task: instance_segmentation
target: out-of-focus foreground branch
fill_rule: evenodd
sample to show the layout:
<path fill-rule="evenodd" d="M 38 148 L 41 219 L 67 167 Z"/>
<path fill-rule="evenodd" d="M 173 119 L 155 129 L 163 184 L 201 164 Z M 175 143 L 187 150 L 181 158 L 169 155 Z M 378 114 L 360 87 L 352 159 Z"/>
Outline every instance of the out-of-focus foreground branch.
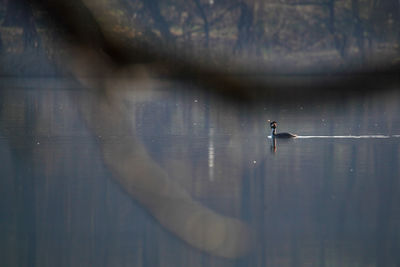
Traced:
<path fill-rule="evenodd" d="M 157 46 L 144 41 L 143 43 L 131 42 L 127 36 L 113 33 L 110 29 L 116 23 L 112 17 L 101 17 L 109 7 L 106 1 L 100 2 L 89 0 L 69 2 L 62 0 L 55 1 L 41 0 L 25 0 L 44 10 L 45 9 L 49 19 L 65 31 L 65 40 L 79 46 L 86 46 L 105 55 L 109 58 L 109 65 L 117 69 L 128 65 L 135 66 L 139 64 L 145 64 L 150 74 L 156 77 L 163 77 L 193 82 L 199 85 L 199 88 L 219 94 L 223 97 L 237 100 L 241 103 L 270 102 L 313 101 L 332 101 L 348 96 L 356 96 L 360 93 L 379 90 L 399 84 L 399 65 L 377 65 L 371 64 L 358 69 L 350 68 L 343 68 L 339 71 L 328 68 L 311 72 L 299 70 L 292 71 L 277 70 L 264 66 L 255 70 L 243 70 L 239 65 L 233 66 L 228 70 L 219 68 L 218 65 L 207 64 L 207 54 L 202 61 L 190 60 L 190 54 L 183 50 L 174 50 L 173 45 L 169 42 Z M 92 73 L 95 73 L 96 64 L 92 64 Z"/>

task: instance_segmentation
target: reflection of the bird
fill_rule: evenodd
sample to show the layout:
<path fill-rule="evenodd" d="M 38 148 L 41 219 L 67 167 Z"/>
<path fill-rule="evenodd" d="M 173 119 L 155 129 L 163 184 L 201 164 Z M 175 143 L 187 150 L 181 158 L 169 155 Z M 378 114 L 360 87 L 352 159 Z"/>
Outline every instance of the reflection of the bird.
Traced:
<path fill-rule="evenodd" d="M 279 138 L 272 137 L 268 139 L 270 139 L 270 148 L 272 153 L 276 153 L 277 151 L 278 143 L 283 143 L 281 144 L 289 143 L 293 142 L 293 139 L 282 139 L 276 140 Z"/>
<path fill-rule="evenodd" d="M 275 153 L 277 150 L 276 143 L 276 139 L 277 138 L 271 137 L 271 152 Z"/>

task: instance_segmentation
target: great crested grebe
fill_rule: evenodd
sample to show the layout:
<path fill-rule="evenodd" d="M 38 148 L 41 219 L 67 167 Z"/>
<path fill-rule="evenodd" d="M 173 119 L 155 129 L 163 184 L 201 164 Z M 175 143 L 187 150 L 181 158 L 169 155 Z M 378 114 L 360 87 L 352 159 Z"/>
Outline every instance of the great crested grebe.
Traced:
<path fill-rule="evenodd" d="M 293 138 L 297 137 L 297 135 L 290 133 L 285 132 L 283 133 L 276 133 L 277 123 L 276 121 L 272 121 L 270 124 L 270 126 L 272 130 L 271 134 L 271 138 Z"/>

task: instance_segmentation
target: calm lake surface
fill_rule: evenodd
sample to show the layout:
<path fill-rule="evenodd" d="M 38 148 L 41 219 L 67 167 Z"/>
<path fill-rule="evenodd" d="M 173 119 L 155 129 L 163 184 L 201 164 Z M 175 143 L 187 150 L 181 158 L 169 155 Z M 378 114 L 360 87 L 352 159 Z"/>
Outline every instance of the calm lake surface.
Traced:
<path fill-rule="evenodd" d="M 85 90 L 74 81 L 62 79 L 29 79 L 1 78 L 0 86 L 0 266 L 236 266 L 400 266 L 400 93 L 383 90 L 378 94 L 327 103 L 299 103 L 282 106 L 260 105 L 249 108 L 235 106 L 228 102 L 217 100 L 203 92 L 195 91 L 188 85 L 159 82 L 149 88 L 141 83 L 135 84 L 120 104 L 128 107 L 124 113 L 126 129 L 116 128 L 106 119 L 96 121 L 96 103 L 91 101 L 92 112 L 85 120 L 79 99 L 85 98 Z M 106 150 L 104 144 L 122 145 L 134 138 L 148 157 L 143 164 L 154 164 L 167 177 L 163 182 L 166 188 L 172 187 L 197 209 L 206 211 L 224 221 L 234 220 L 247 228 L 250 241 L 225 237 L 222 244 L 201 248 L 190 238 L 181 238 L 187 233 L 207 233 L 208 223 L 186 230 L 186 220 L 196 220 L 188 215 L 193 210 L 182 211 L 178 203 L 174 212 L 159 213 L 156 193 L 140 189 L 131 193 L 104 158 L 121 158 L 119 150 Z M 267 120 L 278 120 L 278 131 L 291 131 L 301 137 L 293 140 L 279 140 L 273 145 Z M 228 246 L 244 246 L 240 253 L 233 248 L 228 256 L 220 255 Z M 146 180 L 146 173 L 132 171 L 132 177 L 141 176 Z M 175 199 L 167 190 L 163 199 Z"/>

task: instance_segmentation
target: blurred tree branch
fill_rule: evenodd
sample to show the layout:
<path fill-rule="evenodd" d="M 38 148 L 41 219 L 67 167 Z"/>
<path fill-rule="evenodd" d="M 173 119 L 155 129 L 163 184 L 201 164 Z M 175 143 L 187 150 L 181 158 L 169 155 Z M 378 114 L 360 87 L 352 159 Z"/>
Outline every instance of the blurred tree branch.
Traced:
<path fill-rule="evenodd" d="M 37 8 L 46 11 L 47 17 L 66 33 L 63 37 L 66 41 L 71 42 L 78 46 L 85 46 L 104 54 L 114 68 L 145 63 L 154 77 L 164 77 L 197 83 L 200 88 L 214 92 L 226 98 L 235 99 L 238 103 L 275 102 L 307 101 L 323 99 L 327 101 L 333 101 L 349 95 L 356 95 L 360 92 L 376 91 L 385 84 L 398 84 L 399 65 L 379 66 L 368 66 L 362 69 L 345 68 L 341 71 L 334 71 L 328 68 L 311 73 L 300 70 L 290 70 L 284 71 L 264 66 L 243 71 L 240 65 L 232 66 L 228 69 L 223 69 L 217 65 L 207 64 L 207 57 L 201 62 L 190 59 L 190 53 L 182 50 L 170 50 L 171 46 L 166 43 L 151 45 L 145 41 L 140 45 L 133 43 L 125 36 L 105 33 L 91 9 L 87 4 L 94 5 L 98 3 L 87 0 L 70 2 L 62 0 L 55 1 L 45 0 L 20 0 L 27 5 L 33 4 Z M 156 1 L 146 4 L 147 8 L 156 14 L 154 18 L 161 16 L 157 7 L 160 4 Z M 168 26 L 159 24 L 159 28 L 163 36 L 169 39 Z M 334 27 L 334 22 L 330 22 L 330 28 Z M 305 77 L 306 74 L 319 75 Z M 293 79 L 292 75 L 299 75 Z M 330 30 L 335 36 L 335 31 Z M 213 20 L 208 24 L 212 25 Z M 336 0 L 331 0 L 331 4 Z"/>

